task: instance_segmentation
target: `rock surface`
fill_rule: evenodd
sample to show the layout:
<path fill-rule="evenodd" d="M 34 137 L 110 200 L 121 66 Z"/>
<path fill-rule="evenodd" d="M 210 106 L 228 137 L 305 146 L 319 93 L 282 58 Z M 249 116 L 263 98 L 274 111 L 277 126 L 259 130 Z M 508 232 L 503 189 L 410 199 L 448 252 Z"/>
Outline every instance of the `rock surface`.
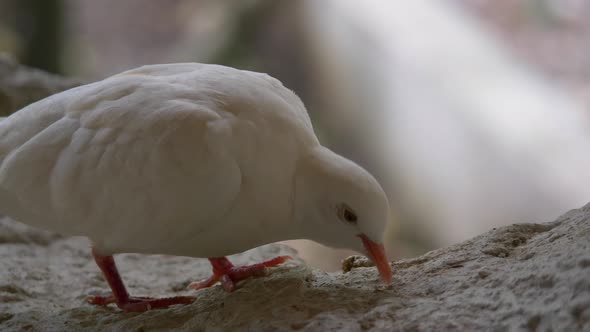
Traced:
<path fill-rule="evenodd" d="M 194 304 L 140 313 L 123 313 L 113 307 L 95 307 L 85 303 L 85 294 L 107 292 L 108 288 L 89 254 L 87 241 L 83 238 L 64 238 L 26 227 L 4 218 L 0 227 L 0 331 L 40 330 L 47 331 L 198 331 L 244 330 L 269 331 L 307 330 L 312 331 L 343 331 L 380 330 L 387 331 L 474 330 L 575 331 L 590 330 L 590 204 L 581 209 L 571 211 L 554 222 L 546 224 L 518 224 L 496 229 L 460 244 L 433 251 L 421 257 L 394 262 L 394 282 L 389 287 L 379 284 L 376 270 L 360 258 L 348 260 L 345 274 L 329 274 L 309 269 L 298 260 L 273 270 L 268 277 L 244 281 L 234 293 L 225 293 L 219 286 L 194 292 L 185 289 L 187 282 L 208 276 L 210 269 L 206 260 L 181 257 L 119 255 L 116 259 L 131 292 L 136 295 L 196 294 L 199 298 Z M 285 246 L 269 245 L 232 257 L 238 263 L 249 263 L 278 254 L 293 253 Z"/>

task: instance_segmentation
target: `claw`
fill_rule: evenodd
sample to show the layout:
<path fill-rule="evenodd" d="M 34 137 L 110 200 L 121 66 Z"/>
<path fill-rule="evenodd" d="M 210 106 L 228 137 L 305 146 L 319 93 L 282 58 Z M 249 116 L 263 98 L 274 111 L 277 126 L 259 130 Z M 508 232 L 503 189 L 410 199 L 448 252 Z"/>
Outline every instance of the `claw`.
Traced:
<path fill-rule="evenodd" d="M 280 264 L 293 257 L 287 256 L 278 256 L 273 259 L 250 265 L 235 267 L 226 257 L 218 258 L 209 258 L 213 268 L 213 273 L 209 278 L 190 283 L 187 288 L 196 289 L 211 287 L 219 281 L 223 289 L 228 292 L 233 292 L 236 288 L 236 282 L 252 277 L 260 277 L 267 274 L 267 267 L 272 267 Z"/>

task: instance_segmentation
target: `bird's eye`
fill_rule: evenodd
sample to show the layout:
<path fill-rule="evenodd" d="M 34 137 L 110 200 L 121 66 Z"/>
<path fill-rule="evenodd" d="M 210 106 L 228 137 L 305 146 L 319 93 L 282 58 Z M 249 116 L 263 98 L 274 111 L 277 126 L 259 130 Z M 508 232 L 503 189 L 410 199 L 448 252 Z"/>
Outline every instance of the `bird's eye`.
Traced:
<path fill-rule="evenodd" d="M 347 222 L 347 223 L 356 224 L 358 218 L 355 212 L 349 207 L 345 204 L 341 204 L 338 208 L 338 215 L 341 220 Z"/>

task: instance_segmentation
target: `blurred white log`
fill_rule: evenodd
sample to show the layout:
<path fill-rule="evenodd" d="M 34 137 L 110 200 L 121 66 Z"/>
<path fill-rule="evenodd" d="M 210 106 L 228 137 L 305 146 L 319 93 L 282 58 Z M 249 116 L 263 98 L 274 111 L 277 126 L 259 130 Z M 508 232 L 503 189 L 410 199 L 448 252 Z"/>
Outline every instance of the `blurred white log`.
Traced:
<path fill-rule="evenodd" d="M 458 242 L 496 226 L 518 222 L 549 221 L 567 210 L 581 206 L 590 200 L 590 114 L 556 86 L 521 63 L 475 20 L 448 2 L 436 1 L 397 1 L 309 0 L 304 3 L 304 24 L 313 52 L 312 60 L 323 91 L 339 121 L 363 124 L 364 147 L 378 157 L 393 178 L 396 186 L 389 189 L 399 206 L 423 222 L 422 228 L 431 233 L 438 246 Z M 326 254 L 311 253 L 312 257 Z"/>

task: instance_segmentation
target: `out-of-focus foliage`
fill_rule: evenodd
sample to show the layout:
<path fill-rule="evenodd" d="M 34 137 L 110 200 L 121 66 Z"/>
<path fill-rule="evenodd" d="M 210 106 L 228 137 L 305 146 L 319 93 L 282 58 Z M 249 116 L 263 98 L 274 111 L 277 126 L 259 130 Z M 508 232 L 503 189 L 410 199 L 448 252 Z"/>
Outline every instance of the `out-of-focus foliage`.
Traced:
<path fill-rule="evenodd" d="M 64 9 L 62 0 L 7 0 L 0 4 L 0 51 L 9 52 L 16 56 L 20 63 L 55 73 L 61 73 L 61 58 L 63 51 L 63 41 Z"/>

